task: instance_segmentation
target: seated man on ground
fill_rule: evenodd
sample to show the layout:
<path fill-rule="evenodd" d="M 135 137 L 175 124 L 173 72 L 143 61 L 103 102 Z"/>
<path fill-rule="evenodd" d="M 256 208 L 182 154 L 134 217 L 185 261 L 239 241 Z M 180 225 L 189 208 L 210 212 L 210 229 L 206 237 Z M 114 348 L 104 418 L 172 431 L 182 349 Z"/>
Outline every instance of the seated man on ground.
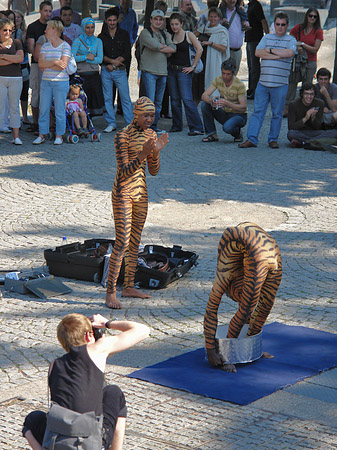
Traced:
<path fill-rule="evenodd" d="M 300 97 L 289 104 L 288 117 L 288 127 L 289 131 L 287 136 L 290 142 L 290 146 L 294 148 L 301 148 L 309 139 L 332 138 L 337 138 L 337 129 L 323 130 L 322 125 L 324 107 L 324 103 L 321 99 L 315 98 L 315 88 L 313 84 L 309 83 L 305 83 L 300 90 Z"/>
<path fill-rule="evenodd" d="M 318 82 L 315 86 L 316 90 L 316 97 L 324 101 L 325 107 L 324 106 L 323 123 L 327 128 L 336 127 L 337 121 L 337 85 L 334 83 L 330 83 L 331 76 L 331 72 L 326 68 L 322 68 L 317 71 L 316 77 Z"/>
<path fill-rule="evenodd" d="M 50 367 L 48 379 L 51 400 L 60 406 L 81 413 L 94 411 L 96 416 L 103 416 L 102 450 L 122 450 L 125 429 L 127 408 L 123 392 L 115 385 L 104 385 L 104 373 L 107 357 L 113 354 L 127 349 L 148 337 L 150 329 L 145 325 L 129 321 L 111 321 L 98 314 L 92 316 L 91 321 L 86 317 L 80 314 L 67 314 L 57 326 L 57 338 L 67 353 L 53 361 Z M 25 419 L 23 430 L 23 435 L 33 450 L 42 450 L 42 444 L 46 428 L 46 413 L 42 411 L 33 411 Z M 94 329 L 105 328 L 120 331 L 115 335 L 103 336 L 95 340 Z"/>
<path fill-rule="evenodd" d="M 233 227 L 228 227 L 224 232 L 219 243 L 216 275 L 207 305 L 204 321 L 204 332 L 207 355 L 210 365 L 216 368 L 221 368 L 228 372 L 236 372 L 235 365 L 229 364 L 217 350 L 215 337 L 218 323 L 218 310 L 223 294 L 225 294 L 238 303 L 238 310 L 229 323 L 227 338 L 238 338 L 244 324 L 249 324 L 247 336 L 253 336 L 259 333 L 264 325 L 273 306 L 278 288 L 282 277 L 282 265 L 279 247 L 271 235 L 254 223 L 245 222 Z M 268 353 L 262 353 L 263 358 L 272 358 L 273 356 Z"/>
<path fill-rule="evenodd" d="M 205 131 L 207 136 L 201 142 L 214 142 L 219 140 L 217 134 L 214 119 L 221 124 L 224 132 L 230 134 L 234 137 L 234 142 L 242 142 L 241 128 L 247 123 L 247 107 L 246 90 L 244 84 L 234 75 L 235 71 L 235 62 L 231 59 L 227 59 L 221 65 L 221 69 L 222 75 L 214 79 L 211 84 L 202 95 L 203 102 L 201 106 Z M 220 93 L 220 97 L 214 97 L 215 90 Z"/>

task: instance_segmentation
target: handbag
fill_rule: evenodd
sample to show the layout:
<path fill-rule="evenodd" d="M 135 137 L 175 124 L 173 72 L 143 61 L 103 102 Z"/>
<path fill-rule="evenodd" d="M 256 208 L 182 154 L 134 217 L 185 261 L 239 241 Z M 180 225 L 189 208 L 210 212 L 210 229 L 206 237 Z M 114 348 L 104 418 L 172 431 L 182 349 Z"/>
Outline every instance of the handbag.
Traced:
<path fill-rule="evenodd" d="M 96 416 L 94 412 L 80 413 L 71 410 L 60 406 L 54 402 L 47 414 L 47 423 L 42 445 L 43 450 L 75 450 L 79 449 L 84 450 L 102 450 L 102 432 L 103 416 Z"/>
<path fill-rule="evenodd" d="M 302 52 L 295 55 L 292 62 L 290 75 L 289 78 L 289 82 L 298 84 L 297 83 L 304 80 L 305 80 L 307 67 L 308 63 L 308 57 L 307 52 L 303 49 L 302 48 Z M 300 42 L 301 38 L 301 31 L 299 26 L 299 34 L 298 39 Z"/>
<path fill-rule="evenodd" d="M 73 55 L 72 54 L 67 65 L 66 70 L 67 74 L 70 75 L 74 74 L 77 70 L 77 66 L 76 61 Z"/>
<path fill-rule="evenodd" d="M 196 54 L 196 50 L 189 38 L 189 32 L 187 32 L 187 41 L 189 44 L 189 57 L 191 66 L 193 65 Z M 200 73 L 203 71 L 204 67 L 201 57 L 194 69 L 193 73 L 196 74 Z"/>
<path fill-rule="evenodd" d="M 85 61 L 82 61 L 77 63 L 77 71 L 80 75 L 82 73 L 95 72 L 99 72 L 99 64 Z M 90 47 L 80 38 L 79 39 L 84 46 L 90 51 Z"/>

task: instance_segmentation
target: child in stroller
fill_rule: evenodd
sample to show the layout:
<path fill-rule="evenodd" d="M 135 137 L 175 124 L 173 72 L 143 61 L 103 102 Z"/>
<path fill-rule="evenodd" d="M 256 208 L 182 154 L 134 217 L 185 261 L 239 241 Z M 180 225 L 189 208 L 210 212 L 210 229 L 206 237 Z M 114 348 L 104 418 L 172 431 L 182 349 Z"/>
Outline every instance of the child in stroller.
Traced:
<path fill-rule="evenodd" d="M 87 115 L 84 106 L 85 99 L 85 95 L 83 92 L 83 101 L 80 96 L 81 94 L 81 90 L 80 85 L 74 84 L 70 86 L 66 103 L 66 112 L 67 116 L 71 116 L 72 120 L 72 130 L 75 126 L 74 132 L 79 136 L 88 135 L 89 132 L 87 128 Z"/>

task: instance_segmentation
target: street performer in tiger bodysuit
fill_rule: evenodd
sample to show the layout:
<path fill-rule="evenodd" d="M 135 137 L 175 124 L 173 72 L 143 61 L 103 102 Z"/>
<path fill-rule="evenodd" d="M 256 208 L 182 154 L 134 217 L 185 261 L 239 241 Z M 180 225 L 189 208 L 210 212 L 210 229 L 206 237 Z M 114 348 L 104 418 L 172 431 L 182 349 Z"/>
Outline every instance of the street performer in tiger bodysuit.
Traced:
<path fill-rule="evenodd" d="M 261 330 L 273 306 L 275 298 L 282 276 L 282 267 L 280 251 L 276 241 L 263 229 L 254 223 L 244 222 L 235 227 L 230 227 L 225 230 L 219 242 L 217 268 L 214 282 L 207 306 L 204 322 L 204 333 L 208 360 L 211 366 L 223 368 L 226 372 L 236 372 L 235 365 L 226 363 L 216 349 L 215 337 L 218 323 L 218 310 L 223 294 L 225 294 L 238 303 L 238 310 L 230 322 L 228 331 L 227 338 L 237 338 L 244 324 L 249 324 L 248 336 L 257 335 Z M 270 358 L 274 357 L 268 353 L 264 352 L 261 357 Z"/>
<path fill-rule="evenodd" d="M 117 133 L 115 139 L 115 145 L 117 164 L 117 171 L 112 193 L 112 200 L 116 239 L 110 259 L 106 301 L 108 307 L 118 309 L 122 307 L 116 295 L 116 285 L 124 255 L 126 251 L 124 286 L 122 297 L 150 298 L 149 295 L 135 288 L 134 281 L 138 257 L 138 249 L 140 242 L 142 230 L 146 219 L 148 207 L 148 198 L 145 171 L 147 162 L 149 173 L 154 177 L 160 170 L 160 152 L 168 142 L 168 133 L 162 134 L 158 139 L 156 134 L 150 127 L 155 119 L 155 107 L 152 101 L 146 97 L 141 97 L 136 102 L 133 110 L 134 118 L 132 123 Z"/>

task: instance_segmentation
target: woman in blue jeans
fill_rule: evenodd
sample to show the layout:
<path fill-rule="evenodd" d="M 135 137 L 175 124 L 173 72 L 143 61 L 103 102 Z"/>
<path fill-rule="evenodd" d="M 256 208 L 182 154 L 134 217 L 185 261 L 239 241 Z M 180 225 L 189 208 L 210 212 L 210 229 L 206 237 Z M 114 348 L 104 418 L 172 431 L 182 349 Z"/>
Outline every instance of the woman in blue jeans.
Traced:
<path fill-rule="evenodd" d="M 62 137 L 65 132 L 66 124 L 65 106 L 67 94 L 69 89 L 69 77 L 66 70 L 71 54 L 71 49 L 68 43 L 64 42 L 60 37 L 63 31 L 63 24 L 57 20 L 49 20 L 45 33 L 48 42 L 42 45 L 38 62 L 39 67 L 43 73 L 40 88 L 40 95 L 39 134 L 38 138 L 33 141 L 33 144 L 37 145 L 45 142 L 45 137 L 49 132 L 50 110 L 54 99 L 54 105 L 56 124 L 56 137 L 54 141 L 54 145 L 60 145 L 63 141 Z"/>
<path fill-rule="evenodd" d="M 203 135 L 203 125 L 197 107 L 193 100 L 192 91 L 192 80 L 193 72 L 201 56 L 203 50 L 200 43 L 194 34 L 182 29 L 184 21 L 183 17 L 178 13 L 173 13 L 170 17 L 170 25 L 174 34 L 172 40 L 176 47 L 176 52 L 169 58 L 168 75 L 168 83 L 171 100 L 171 104 L 173 119 L 173 124 L 170 132 L 179 132 L 183 130 L 182 101 L 184 105 L 186 117 L 189 128 L 188 136 Z M 189 47 L 190 43 L 194 46 L 196 53 L 192 66 L 190 60 Z"/>

